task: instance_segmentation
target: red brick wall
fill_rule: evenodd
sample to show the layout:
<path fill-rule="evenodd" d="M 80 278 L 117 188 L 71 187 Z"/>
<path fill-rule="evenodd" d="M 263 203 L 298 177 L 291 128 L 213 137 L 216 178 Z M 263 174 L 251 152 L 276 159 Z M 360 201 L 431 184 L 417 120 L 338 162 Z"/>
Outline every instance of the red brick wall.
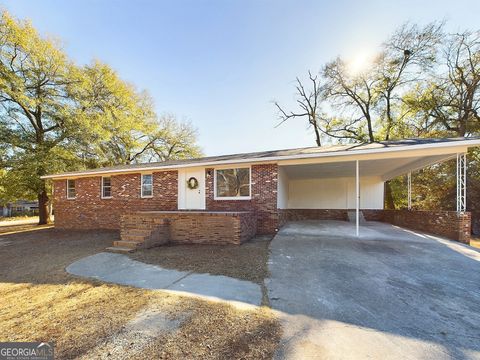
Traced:
<path fill-rule="evenodd" d="M 275 232 L 279 225 L 279 221 L 277 209 L 277 194 L 278 168 L 277 164 L 265 164 L 261 165 L 252 165 L 251 170 L 251 200 L 214 200 L 214 172 L 212 168 L 206 169 L 206 210 L 213 211 L 250 211 L 254 212 L 257 218 L 257 233 L 262 234 L 271 234 Z"/>
<path fill-rule="evenodd" d="M 480 211 L 478 210 L 472 210 L 471 213 L 472 230 L 472 234 L 476 235 L 480 235 Z"/>
<path fill-rule="evenodd" d="M 101 177 L 88 177 L 76 179 L 76 197 L 73 201 L 66 199 L 66 180 L 58 180 L 54 182 L 54 198 L 55 220 L 56 226 L 60 228 L 72 228 L 87 229 L 98 228 L 119 229 L 120 215 L 139 211 L 158 210 L 178 210 L 177 198 L 178 176 L 177 171 L 153 172 L 154 178 L 153 198 L 140 198 L 140 173 L 134 174 L 112 175 L 112 199 L 101 199 Z M 252 211 L 257 219 L 257 230 L 259 234 L 267 234 L 274 233 L 278 227 L 277 194 L 278 168 L 276 164 L 266 164 L 262 165 L 253 165 L 251 172 L 251 200 L 214 200 L 213 169 L 206 169 L 206 211 Z"/>
<path fill-rule="evenodd" d="M 88 177 L 76 179 L 76 198 L 71 200 L 66 198 L 66 180 L 54 180 L 54 197 L 55 227 L 62 228 L 93 229 L 98 228 L 115 229 L 119 228 L 120 215 L 142 210 L 177 210 L 177 171 L 153 172 L 154 181 L 153 198 L 140 198 L 140 174 L 134 174 L 112 175 L 112 199 L 101 199 L 101 177 Z"/>
<path fill-rule="evenodd" d="M 361 210 L 366 221 L 376 221 L 383 222 L 385 221 L 385 217 L 384 210 L 378 209 L 373 209 L 369 210 Z"/>
<path fill-rule="evenodd" d="M 163 232 L 163 236 L 168 236 L 168 239 L 162 239 L 161 243 L 167 242 L 181 244 L 240 244 L 252 238 L 256 232 L 256 220 L 252 212 L 236 212 L 212 213 L 197 211 L 189 212 L 144 212 L 126 215 L 122 216 L 122 234 L 128 234 L 128 230 L 150 230 L 154 231 L 159 227 L 164 227 L 167 222 L 169 230 Z"/>
<path fill-rule="evenodd" d="M 347 209 L 281 209 L 279 211 L 282 225 L 287 221 L 310 220 L 339 220 L 346 221 L 348 220 Z"/>
<path fill-rule="evenodd" d="M 279 215 L 280 219 L 279 221 L 282 225 L 287 221 L 310 220 L 331 220 L 348 221 L 348 211 L 355 211 L 355 209 L 279 209 Z M 369 209 L 360 209 L 367 221 L 384 221 L 384 217 L 383 210 Z"/>
<path fill-rule="evenodd" d="M 383 214 L 383 221 L 399 226 L 432 234 L 437 235 L 458 241 L 464 243 L 469 244 L 471 235 L 471 215 L 469 212 L 463 213 L 458 213 L 455 211 L 430 211 L 388 210 L 380 210 Z"/>
<path fill-rule="evenodd" d="M 171 243 L 188 244 L 194 243 L 201 244 L 240 244 L 251 239 L 256 234 L 256 222 L 253 213 L 245 212 L 240 213 L 233 213 L 229 214 L 215 213 L 177 214 L 172 217 L 168 215 L 170 220 L 170 239 Z"/>

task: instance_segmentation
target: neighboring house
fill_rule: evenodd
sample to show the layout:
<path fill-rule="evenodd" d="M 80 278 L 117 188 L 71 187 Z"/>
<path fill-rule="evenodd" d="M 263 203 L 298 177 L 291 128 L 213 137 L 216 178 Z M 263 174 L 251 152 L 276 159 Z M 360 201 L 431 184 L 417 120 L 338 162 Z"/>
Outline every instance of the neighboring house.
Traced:
<path fill-rule="evenodd" d="M 362 213 L 367 220 L 384 221 L 449 237 L 465 242 L 470 240 L 470 214 L 465 212 L 465 154 L 469 147 L 480 146 L 480 139 L 470 138 L 409 140 L 324 147 L 316 147 L 209 157 L 187 160 L 128 165 L 45 176 L 54 181 L 55 226 L 61 228 L 93 229 L 97 228 L 122 229 L 122 238 L 126 243 L 148 237 L 154 242 L 165 236 L 178 242 L 243 242 L 254 234 L 272 234 L 287 221 L 298 219 L 323 219 L 352 220 L 357 222 L 357 232 L 361 230 Z M 400 175 L 456 157 L 459 165 L 457 211 L 408 211 L 384 210 L 384 182 Z"/>
<path fill-rule="evenodd" d="M 38 201 L 19 200 L 13 203 L 9 203 L 1 207 L 1 216 L 6 217 L 14 216 L 18 214 L 37 214 L 39 206 L 38 205 Z"/>

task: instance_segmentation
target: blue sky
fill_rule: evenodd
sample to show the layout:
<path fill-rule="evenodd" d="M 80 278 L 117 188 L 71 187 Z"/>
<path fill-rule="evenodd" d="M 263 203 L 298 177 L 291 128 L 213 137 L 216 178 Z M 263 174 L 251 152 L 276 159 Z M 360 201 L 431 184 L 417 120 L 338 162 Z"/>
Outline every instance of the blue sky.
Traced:
<path fill-rule="evenodd" d="M 126 80 L 133 83 L 140 89 L 147 89 L 154 98 L 158 113 L 172 112 L 182 119 L 190 120 L 199 130 L 199 142 L 206 155 L 211 155 L 306 146 L 314 146 L 314 136 L 303 121 L 295 120 L 276 128 L 277 116 L 272 100 L 277 100 L 287 107 L 294 105 L 294 78 L 304 76 L 308 70 L 318 71 L 324 63 L 339 55 L 353 59 L 359 54 L 372 51 L 398 26 L 408 20 L 422 24 L 435 20 L 447 19 L 449 30 L 479 29 L 480 1 L 449 0 L 423 1 L 334 1 L 272 0 L 204 1 L 200 0 L 156 1 L 71 0 L 67 1 L 7 0 L 0 4 L 18 18 L 29 18 L 40 32 L 60 38 L 63 42 L 65 51 L 78 63 L 88 63 L 95 58 L 110 64 Z"/>

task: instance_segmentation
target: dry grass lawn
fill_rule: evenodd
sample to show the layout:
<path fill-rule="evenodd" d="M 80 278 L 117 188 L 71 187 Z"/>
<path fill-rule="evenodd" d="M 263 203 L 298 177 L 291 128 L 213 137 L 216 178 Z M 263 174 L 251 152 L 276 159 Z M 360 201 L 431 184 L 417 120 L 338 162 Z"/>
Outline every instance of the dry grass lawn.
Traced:
<path fill-rule="evenodd" d="M 29 221 L 29 220 L 38 222 L 39 217 L 37 216 L 32 216 L 24 215 L 22 216 L 18 216 L 4 217 L 0 217 L 0 225 L 3 225 L 3 223 L 13 222 L 20 221 Z"/>
<path fill-rule="evenodd" d="M 121 334 L 126 324 L 137 316 L 140 311 L 153 306 L 160 309 L 169 317 L 183 319 L 177 331 L 163 334 L 140 349 L 133 344 L 122 350 L 122 358 L 129 359 L 166 359 L 195 358 L 214 359 L 227 358 L 266 359 L 272 357 L 280 336 L 280 325 L 268 308 L 240 310 L 225 304 L 168 294 L 160 291 L 151 291 L 78 279 L 66 273 L 63 269 L 75 260 L 103 250 L 118 236 L 116 232 L 100 231 L 61 231 L 50 228 L 21 225 L 17 227 L 4 227 L 0 228 L 0 284 L 0 341 L 54 341 L 56 345 L 56 358 L 63 359 L 79 357 L 108 357 L 109 353 L 95 353 L 92 349 L 99 348 L 117 334 Z"/>
<path fill-rule="evenodd" d="M 179 332 L 160 337 L 148 345 L 137 358 L 146 360 L 155 358 L 168 359 L 271 359 L 280 338 L 279 324 L 269 309 L 264 307 L 256 311 L 235 309 L 228 305 L 184 298 L 175 302 L 169 310 L 170 314 L 189 314 L 188 319 L 183 322 Z"/>

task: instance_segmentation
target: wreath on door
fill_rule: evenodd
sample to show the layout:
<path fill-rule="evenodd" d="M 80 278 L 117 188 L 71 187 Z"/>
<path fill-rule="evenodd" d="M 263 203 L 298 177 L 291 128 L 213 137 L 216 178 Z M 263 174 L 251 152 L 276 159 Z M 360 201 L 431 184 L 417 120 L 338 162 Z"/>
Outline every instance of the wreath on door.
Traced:
<path fill-rule="evenodd" d="M 187 184 L 188 188 L 194 190 L 192 189 L 197 189 L 199 184 L 197 179 L 194 177 L 190 177 L 187 182 Z"/>

